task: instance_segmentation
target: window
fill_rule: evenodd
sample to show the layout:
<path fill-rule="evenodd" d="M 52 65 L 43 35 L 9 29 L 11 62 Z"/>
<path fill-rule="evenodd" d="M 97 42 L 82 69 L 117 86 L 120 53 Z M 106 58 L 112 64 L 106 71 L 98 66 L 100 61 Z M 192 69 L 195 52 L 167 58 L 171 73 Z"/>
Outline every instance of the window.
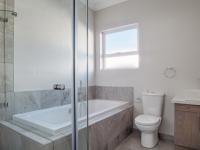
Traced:
<path fill-rule="evenodd" d="M 114 69 L 133 68 L 138 68 L 139 66 L 139 59 L 138 46 L 139 48 L 138 42 L 139 44 L 138 35 L 138 26 L 139 25 L 135 24 L 134 25 L 130 25 L 123 27 L 121 27 L 102 32 L 102 46 L 101 51 L 102 49 L 101 58 L 101 69 Z"/>

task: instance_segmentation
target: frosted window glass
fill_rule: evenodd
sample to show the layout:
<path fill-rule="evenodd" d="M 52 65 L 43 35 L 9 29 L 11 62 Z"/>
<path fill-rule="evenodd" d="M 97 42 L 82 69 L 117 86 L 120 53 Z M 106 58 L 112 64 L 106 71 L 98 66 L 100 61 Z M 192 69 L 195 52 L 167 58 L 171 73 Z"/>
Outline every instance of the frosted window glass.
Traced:
<path fill-rule="evenodd" d="M 104 65 L 105 69 L 112 69 L 127 68 L 138 68 L 139 66 L 139 55 L 137 54 L 135 55 L 122 56 L 112 57 L 106 57 L 104 61 L 106 61 L 103 63 L 105 63 Z"/>

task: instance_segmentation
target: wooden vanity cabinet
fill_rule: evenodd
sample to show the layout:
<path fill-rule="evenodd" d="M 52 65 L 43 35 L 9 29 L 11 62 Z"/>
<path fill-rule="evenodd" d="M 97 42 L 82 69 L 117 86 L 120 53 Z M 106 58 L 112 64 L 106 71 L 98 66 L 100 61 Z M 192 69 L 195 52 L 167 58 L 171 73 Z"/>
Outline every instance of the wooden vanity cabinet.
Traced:
<path fill-rule="evenodd" d="M 175 143 L 176 145 L 190 148 L 200 150 L 200 106 L 193 105 L 177 104 L 175 106 Z"/>

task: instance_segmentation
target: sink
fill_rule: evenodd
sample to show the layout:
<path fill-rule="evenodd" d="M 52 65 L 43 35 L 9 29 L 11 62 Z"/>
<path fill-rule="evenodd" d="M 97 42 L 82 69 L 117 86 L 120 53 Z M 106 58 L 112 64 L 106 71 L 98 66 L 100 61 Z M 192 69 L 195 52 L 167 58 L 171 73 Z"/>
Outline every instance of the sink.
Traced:
<path fill-rule="evenodd" d="M 200 89 L 192 89 L 190 90 L 185 90 L 176 95 L 172 100 L 172 103 L 186 104 L 193 105 L 200 105 Z"/>

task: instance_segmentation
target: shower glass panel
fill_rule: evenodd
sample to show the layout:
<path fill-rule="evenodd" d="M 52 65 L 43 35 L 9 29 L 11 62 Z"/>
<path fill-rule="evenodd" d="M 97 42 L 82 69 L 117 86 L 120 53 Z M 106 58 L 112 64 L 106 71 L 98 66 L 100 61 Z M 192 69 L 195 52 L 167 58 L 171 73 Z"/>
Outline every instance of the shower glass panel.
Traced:
<path fill-rule="evenodd" d="M 75 54 L 76 60 L 75 58 L 76 68 L 76 76 L 75 74 L 76 81 L 75 85 L 76 93 L 76 103 L 77 109 L 76 113 L 77 119 L 77 132 L 76 130 L 77 135 L 77 139 L 76 143 L 79 150 L 85 150 L 89 149 L 88 146 L 88 100 L 87 95 L 88 75 L 88 66 L 87 62 L 88 56 L 87 44 L 88 40 L 87 35 L 88 31 L 87 28 L 88 24 L 87 13 L 87 0 L 76 0 L 75 3 L 75 31 L 76 29 L 75 36 Z"/>
<path fill-rule="evenodd" d="M 6 113 L 6 108 L 4 106 L 6 102 L 6 83 L 5 76 L 6 68 L 5 51 L 5 21 L 6 23 L 5 15 L 6 15 L 5 11 L 2 10 L 4 10 L 6 5 L 5 6 L 5 2 L 4 0 L 0 0 L 0 118 L 1 120 L 5 120 L 7 116 Z"/>
<path fill-rule="evenodd" d="M 12 43 L 11 45 L 7 44 L 10 43 L 7 41 L 13 41 L 13 16 L 15 16 L 14 12 L 10 11 L 13 3 L 10 1 L 8 2 L 4 0 L 0 0 L 0 120 L 10 120 L 12 115 L 13 105 L 13 104 L 8 105 L 9 103 L 13 101 L 13 76 L 12 72 L 13 68 L 13 62 Z M 7 21 L 10 20 L 10 22 Z"/>
<path fill-rule="evenodd" d="M 12 121 L 17 125 L 43 138 L 53 144 L 54 150 L 57 147 L 61 147 L 68 150 L 72 150 L 72 123 L 73 117 L 72 108 L 73 96 L 72 92 L 74 87 L 73 82 L 73 4 L 73 0 L 15 0 L 15 10 L 18 14 L 15 20 L 14 27 L 15 25 L 14 36 L 14 81 L 15 103 L 15 113 Z"/>
<path fill-rule="evenodd" d="M 0 123 L 0 128 L 7 128 L 1 134 L 4 138 L 2 143 L 0 138 L 0 150 L 30 150 L 34 149 L 41 150 L 71 150 L 74 148 L 81 150 L 88 150 L 88 136 L 87 129 L 88 125 L 87 110 L 87 0 L 5 0 L 0 0 L 0 85 L 0 121 L 6 121 Z"/>

